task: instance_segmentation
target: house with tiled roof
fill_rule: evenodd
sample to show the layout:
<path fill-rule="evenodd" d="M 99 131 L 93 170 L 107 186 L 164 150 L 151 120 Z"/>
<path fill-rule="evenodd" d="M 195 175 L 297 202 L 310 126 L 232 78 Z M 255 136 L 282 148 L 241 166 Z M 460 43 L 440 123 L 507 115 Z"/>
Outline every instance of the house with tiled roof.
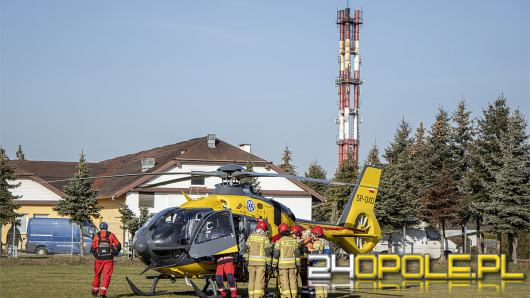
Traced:
<path fill-rule="evenodd" d="M 109 229 L 125 241 L 125 232 L 121 229 L 118 209 L 125 205 L 137 213 L 141 207 L 147 207 L 152 214 L 169 207 L 178 206 L 186 201 L 183 193 L 195 198 L 208 195 L 220 181 L 217 177 L 196 178 L 189 181 L 178 182 L 150 188 L 139 188 L 145 185 L 172 179 L 168 176 L 157 176 L 156 173 L 200 171 L 213 171 L 225 164 L 236 163 L 244 166 L 249 161 L 253 162 L 255 172 L 282 173 L 281 169 L 272 163 L 251 153 L 249 145 L 234 146 L 211 135 L 122 156 L 95 163 L 87 163 L 92 176 L 105 176 L 129 173 L 148 173 L 156 175 L 102 179 L 95 179 L 92 186 L 98 193 L 98 203 L 103 206 L 100 220 L 109 222 Z M 8 163 L 14 168 L 20 185 L 11 192 L 22 197 L 18 200 L 22 207 L 16 211 L 21 214 L 21 233 L 25 235 L 28 219 L 36 217 L 59 217 L 53 208 L 65 195 L 62 190 L 66 182 L 52 182 L 56 180 L 71 178 L 76 170 L 77 162 L 47 161 L 29 161 L 13 160 Z M 275 177 L 277 178 L 259 178 L 262 192 L 264 196 L 280 202 L 290 208 L 298 219 L 312 219 L 312 202 L 322 202 L 326 199 L 299 181 Z"/>

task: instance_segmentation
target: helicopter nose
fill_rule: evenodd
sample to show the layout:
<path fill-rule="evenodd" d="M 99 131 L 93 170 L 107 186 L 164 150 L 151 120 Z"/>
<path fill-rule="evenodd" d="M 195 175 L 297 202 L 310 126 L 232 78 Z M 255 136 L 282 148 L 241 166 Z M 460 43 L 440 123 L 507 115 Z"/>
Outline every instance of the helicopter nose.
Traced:
<path fill-rule="evenodd" d="M 142 255 L 146 252 L 147 248 L 147 245 L 145 239 L 139 238 L 141 239 L 136 239 L 136 240 L 133 245 L 133 246 L 137 253 L 141 254 Z"/>

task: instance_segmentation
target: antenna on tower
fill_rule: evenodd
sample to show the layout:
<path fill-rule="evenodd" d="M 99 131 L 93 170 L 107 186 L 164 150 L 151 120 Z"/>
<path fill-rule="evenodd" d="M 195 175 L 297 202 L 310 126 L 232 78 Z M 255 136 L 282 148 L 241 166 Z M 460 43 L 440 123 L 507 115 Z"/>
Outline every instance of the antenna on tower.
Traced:
<path fill-rule="evenodd" d="M 353 158 L 356 163 L 358 162 L 359 144 L 359 126 L 360 122 L 359 108 L 360 86 L 362 82 L 360 74 L 359 34 L 362 21 L 362 14 L 361 10 L 354 10 L 352 17 L 348 0 L 345 8 L 337 12 L 337 20 L 336 22 L 339 26 L 340 39 L 339 44 L 339 75 L 336 79 L 336 83 L 339 93 L 339 116 L 337 121 L 339 126 L 337 142 L 338 148 L 339 166 L 346 159 Z M 351 101 L 351 89 L 353 89 L 353 104 Z"/>

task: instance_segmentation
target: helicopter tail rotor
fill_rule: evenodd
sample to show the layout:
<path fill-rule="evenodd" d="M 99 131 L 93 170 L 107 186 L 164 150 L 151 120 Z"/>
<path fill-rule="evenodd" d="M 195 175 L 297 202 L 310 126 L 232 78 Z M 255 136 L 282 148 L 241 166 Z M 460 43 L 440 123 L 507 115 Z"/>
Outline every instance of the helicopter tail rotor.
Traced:
<path fill-rule="evenodd" d="M 372 166 L 366 166 L 363 171 L 357 184 L 349 199 L 339 220 L 338 225 L 355 230 L 354 236 L 338 238 L 339 245 L 357 253 L 366 253 L 373 249 L 376 244 L 380 240 L 381 230 L 375 215 L 374 208 L 382 170 L 380 168 Z"/>

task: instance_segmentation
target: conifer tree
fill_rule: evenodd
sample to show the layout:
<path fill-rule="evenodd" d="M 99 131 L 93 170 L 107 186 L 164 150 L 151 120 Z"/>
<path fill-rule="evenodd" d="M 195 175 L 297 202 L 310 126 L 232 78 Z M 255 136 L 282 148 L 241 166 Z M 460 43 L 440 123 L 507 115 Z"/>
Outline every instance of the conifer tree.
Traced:
<path fill-rule="evenodd" d="M 18 148 L 16 154 L 17 159 L 20 160 L 26 160 L 25 157 L 25 155 L 22 149 L 22 147 L 19 143 Z"/>
<path fill-rule="evenodd" d="M 442 168 L 452 172 L 455 167 L 453 160 L 453 143 L 451 137 L 451 127 L 448 113 L 441 106 L 438 110 L 435 121 L 432 126 L 430 134 L 426 141 L 426 156 L 430 175 L 427 176 L 426 185 L 428 187 L 433 186 L 438 177 L 441 174 Z"/>
<path fill-rule="evenodd" d="M 506 133 L 510 110 L 506 103 L 506 99 L 502 96 L 500 96 L 484 110 L 482 117 L 477 120 L 477 135 L 470 147 L 470 167 L 464 177 L 464 183 L 467 195 L 471 198 L 470 207 L 476 218 L 479 253 L 483 253 L 484 249 L 482 237 L 482 229 L 481 225 L 484 217 L 484 210 L 492 208 L 495 202 L 491 200 L 491 190 L 495 181 L 494 174 L 499 171 L 501 164 L 502 154 L 498 140 Z"/>
<path fill-rule="evenodd" d="M 422 215 L 428 214 L 437 213 L 437 217 L 423 217 L 423 219 L 429 222 L 438 224 L 442 238 L 440 250 L 441 249 L 443 253 L 445 241 L 445 229 L 447 221 L 456 219 L 453 213 L 459 206 L 461 198 L 455 185 L 453 173 L 456 167 L 453 158 L 454 147 L 448 113 L 443 108 L 439 108 L 435 121 L 432 126 L 430 135 L 427 139 L 425 151 L 426 163 L 426 171 L 421 174 L 425 175 L 424 188 L 420 196 L 421 204 L 423 206 Z M 445 196 L 454 196 L 446 201 L 441 197 L 438 203 L 434 202 L 436 195 Z M 447 187 L 454 185 L 454 189 L 440 190 L 441 183 Z M 428 208 L 439 208 L 432 210 L 428 210 Z M 447 175 L 451 175 L 450 181 Z"/>
<path fill-rule="evenodd" d="M 413 143 L 410 150 L 409 159 L 410 164 L 407 168 L 410 172 L 409 176 L 410 182 L 410 190 L 408 197 L 410 201 L 410 205 L 416 210 L 419 210 L 422 192 L 427 188 L 426 183 L 428 175 L 429 177 L 430 170 L 428 167 L 428 162 L 426 139 L 426 130 L 422 122 L 420 122 L 415 134 Z"/>
<path fill-rule="evenodd" d="M 63 189 L 66 197 L 58 202 L 54 209 L 61 216 L 69 217 L 71 222 L 79 224 L 80 230 L 80 252 L 81 256 L 84 256 L 84 251 L 83 226 L 94 218 L 99 217 L 102 207 L 96 201 L 97 192 L 92 189 L 92 182 L 88 179 L 82 179 L 90 176 L 90 172 L 86 162 L 84 153 L 82 151 L 77 169 L 74 175 L 74 180 L 70 181 Z"/>
<path fill-rule="evenodd" d="M 415 217 L 415 211 L 414 203 L 411 199 L 412 186 L 411 185 L 411 170 L 412 164 L 409 158 L 411 147 L 414 140 L 410 137 L 411 127 L 409 123 L 402 119 L 399 126 L 395 132 L 393 140 L 385 151 L 384 156 L 388 163 L 383 168 L 378 198 L 375 205 L 376 215 L 382 227 L 383 231 L 388 237 L 388 251 L 392 253 L 392 230 L 403 227 Z"/>
<path fill-rule="evenodd" d="M 287 146 L 286 146 L 284 151 L 282 155 L 282 162 L 279 166 L 285 173 L 293 175 L 296 175 L 296 169 L 294 165 L 292 165 L 292 153 Z"/>
<path fill-rule="evenodd" d="M 440 246 L 441 257 L 444 261 L 445 257 L 444 251 L 446 250 L 445 245 L 446 240 L 445 229 L 446 223 L 457 218 L 459 211 L 460 213 L 459 206 L 460 199 L 458 190 L 450 171 L 446 169 L 442 169 L 434 184 L 425 191 L 422 202 L 422 209 L 421 216 L 425 221 L 438 224 L 441 238 Z"/>
<path fill-rule="evenodd" d="M 373 144 L 367 156 L 366 163 L 367 164 L 376 165 L 380 165 L 381 163 L 379 156 L 379 148 L 378 150 L 377 144 Z"/>
<path fill-rule="evenodd" d="M 422 123 L 421 121 L 416 131 L 414 139 L 412 146 L 411 154 L 415 154 L 420 151 L 425 147 L 425 128 L 423 122 Z"/>
<path fill-rule="evenodd" d="M 452 114 L 452 120 L 454 124 L 452 128 L 453 158 L 455 166 L 453 174 L 458 191 L 462 199 L 460 211 L 457 222 L 461 225 L 462 231 L 462 244 L 466 243 L 464 238 L 466 238 L 465 227 L 473 215 L 470 205 L 471 204 L 472 196 L 467 190 L 464 178 L 470 167 L 470 147 L 473 141 L 474 133 L 473 122 L 470 118 L 471 112 L 467 110 L 465 101 L 463 99 L 459 101 L 456 111 Z M 463 252 L 465 253 L 467 248 L 463 246 Z"/>
<path fill-rule="evenodd" d="M 144 207 L 143 207 L 138 211 L 140 211 L 138 217 L 138 225 L 136 229 L 136 231 L 142 227 L 142 226 L 154 215 L 150 213 L 148 208 Z"/>
<path fill-rule="evenodd" d="M 127 230 L 129 233 L 129 241 L 133 239 L 133 238 L 136 231 L 135 229 L 133 233 L 133 229 L 135 224 L 135 215 L 133 211 L 126 205 L 123 206 L 123 207 L 119 209 L 121 226 L 120 226 L 123 230 Z"/>
<path fill-rule="evenodd" d="M 246 177 L 241 179 L 241 182 L 244 183 L 249 184 L 252 188 L 254 193 L 259 196 L 262 196 L 261 188 L 260 183 L 257 177 Z M 245 171 L 249 172 L 253 172 L 254 163 L 250 160 L 248 162 L 247 160 Z"/>
<path fill-rule="evenodd" d="M 348 200 L 353 188 L 352 186 L 332 186 L 328 188 L 328 196 L 331 201 L 331 211 L 330 222 L 335 223 L 339 221 L 340 210 L 343 210 Z M 358 168 L 356 163 L 351 155 L 347 158 L 349 159 L 344 160 L 337 170 L 337 171 L 333 180 L 337 182 L 342 182 L 353 183 L 357 180 L 358 174 Z"/>
<path fill-rule="evenodd" d="M 1 240 L 3 239 L 1 231 L 1 226 L 6 225 L 10 223 L 14 223 L 18 215 L 15 211 L 21 206 L 14 201 L 20 198 L 20 196 L 16 196 L 12 194 L 11 190 L 19 186 L 21 183 L 15 184 L 11 184 L 10 180 L 11 181 L 17 180 L 14 169 L 10 167 L 7 163 L 9 159 L 4 148 L 0 147 L 0 258 L 2 254 L 2 245 Z"/>
<path fill-rule="evenodd" d="M 327 173 L 317 161 L 313 161 L 309 166 L 307 171 L 305 173 L 305 177 L 320 179 L 327 179 Z M 322 183 L 310 182 L 302 182 L 317 192 L 322 195 L 325 195 L 327 190 L 327 186 L 326 185 Z"/>
<path fill-rule="evenodd" d="M 517 262 L 517 236 L 518 232 L 530 229 L 530 145 L 528 141 L 529 136 L 526 132 L 526 122 L 522 114 L 517 109 L 508 120 L 506 133 L 502 135 L 499 141 L 498 141 L 502 155 L 500 168 L 494 175 L 494 182 L 491 191 L 491 202 L 485 210 L 485 214 L 484 218 L 485 224 L 490 226 L 492 231 L 508 235 L 509 247 L 508 254 L 512 262 Z"/>
<path fill-rule="evenodd" d="M 325 196 L 329 199 L 326 202 L 315 205 L 312 214 L 313 220 L 317 221 L 334 223 L 332 221 L 332 215 L 333 207 L 336 206 L 336 202 L 329 196 L 330 188 L 335 186 L 328 186 L 324 184 L 320 183 L 310 182 L 302 182 L 313 189 L 320 194 Z M 315 178 L 320 179 L 327 179 L 327 173 L 317 161 L 313 161 L 310 165 L 308 169 L 305 173 L 305 177 Z"/>

